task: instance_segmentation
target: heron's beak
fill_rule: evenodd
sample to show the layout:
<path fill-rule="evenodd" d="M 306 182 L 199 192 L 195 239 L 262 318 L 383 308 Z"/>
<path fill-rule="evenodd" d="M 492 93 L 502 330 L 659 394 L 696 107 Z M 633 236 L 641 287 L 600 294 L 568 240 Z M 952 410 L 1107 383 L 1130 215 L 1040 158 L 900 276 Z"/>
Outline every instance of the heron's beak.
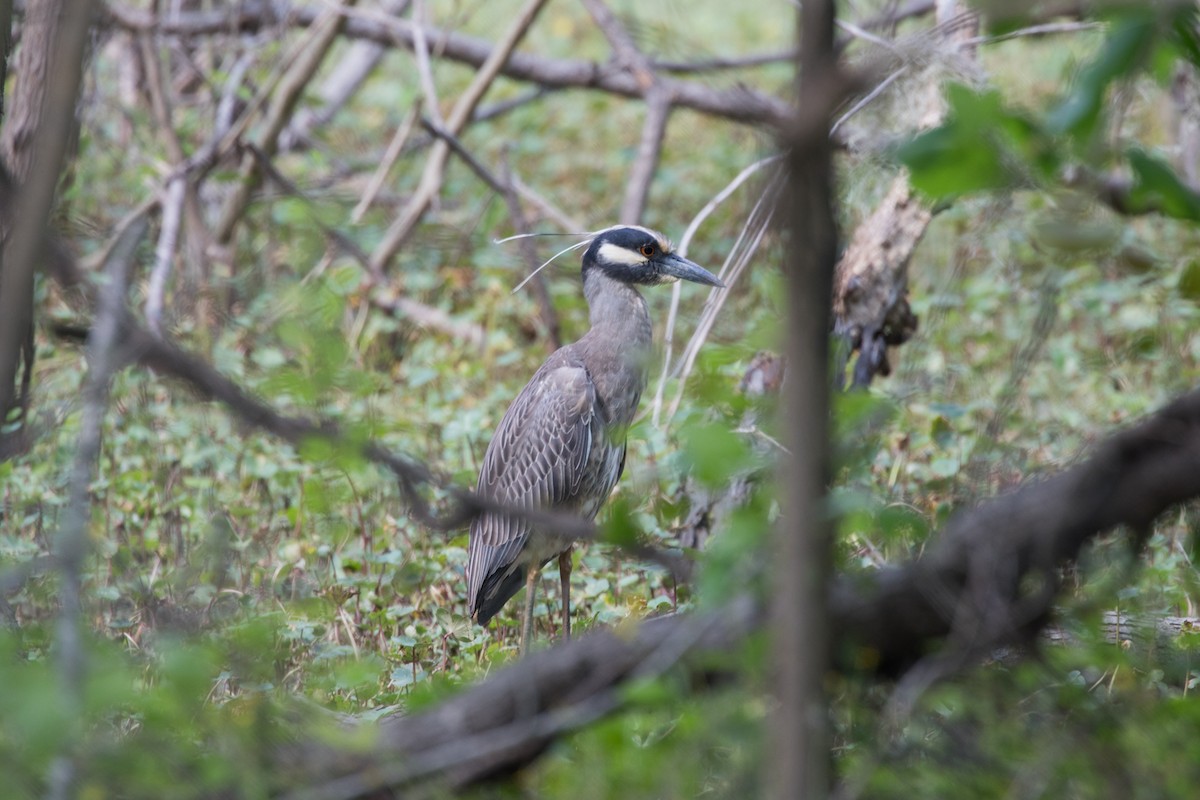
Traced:
<path fill-rule="evenodd" d="M 672 253 L 661 257 L 659 262 L 664 274 L 675 278 L 717 287 L 724 288 L 725 284 L 717 277 L 699 265 L 685 258 Z"/>

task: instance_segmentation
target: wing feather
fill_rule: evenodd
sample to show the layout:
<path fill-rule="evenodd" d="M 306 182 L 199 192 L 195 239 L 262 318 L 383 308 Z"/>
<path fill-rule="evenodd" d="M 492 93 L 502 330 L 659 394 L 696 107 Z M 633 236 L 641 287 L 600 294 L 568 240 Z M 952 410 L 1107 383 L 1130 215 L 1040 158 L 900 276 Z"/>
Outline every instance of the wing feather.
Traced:
<path fill-rule="evenodd" d="M 567 350 L 560 350 L 543 365 L 508 408 L 487 448 L 476 490 L 508 506 L 548 508 L 571 507 L 581 493 L 596 432 L 596 388 L 588 372 Z M 527 522 L 504 515 L 482 514 L 471 525 L 467 570 L 470 614 L 485 624 L 520 587 L 528 559 L 520 558 L 532 534 Z"/>

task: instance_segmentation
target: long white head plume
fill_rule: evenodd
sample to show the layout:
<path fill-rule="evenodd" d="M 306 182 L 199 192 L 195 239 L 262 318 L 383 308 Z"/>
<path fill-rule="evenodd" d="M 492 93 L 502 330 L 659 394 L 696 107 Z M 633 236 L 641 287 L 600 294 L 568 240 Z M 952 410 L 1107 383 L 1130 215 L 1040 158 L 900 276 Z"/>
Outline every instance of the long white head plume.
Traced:
<path fill-rule="evenodd" d="M 561 255 L 588 245 L 596 234 L 592 233 L 552 233 L 535 232 L 518 234 L 494 241 L 495 244 L 503 244 L 511 241 L 538 236 L 564 235 L 571 236 L 582 236 L 587 237 L 567 247 L 556 253 L 529 274 L 512 290 L 513 295 L 519 291 L 537 274 Z"/>
<path fill-rule="evenodd" d="M 635 225 L 616 225 L 588 233 L 533 232 L 517 234 L 493 241 L 497 244 L 503 244 L 511 241 L 538 236 L 547 236 L 562 235 L 587 237 L 565 248 L 556 253 L 527 276 L 512 290 L 514 294 L 524 287 L 534 276 L 560 256 L 573 250 L 588 246 L 596 237 L 608 231 L 620 228 L 633 228 L 644 232 L 659 239 L 660 245 L 665 252 L 670 252 L 672 248 L 669 242 L 662 239 L 660 235 L 644 227 Z M 610 254 L 613 260 L 621 262 L 623 254 L 619 253 Z M 613 250 L 622 250 L 614 245 Z M 626 260 L 634 255 L 629 254 Z"/>

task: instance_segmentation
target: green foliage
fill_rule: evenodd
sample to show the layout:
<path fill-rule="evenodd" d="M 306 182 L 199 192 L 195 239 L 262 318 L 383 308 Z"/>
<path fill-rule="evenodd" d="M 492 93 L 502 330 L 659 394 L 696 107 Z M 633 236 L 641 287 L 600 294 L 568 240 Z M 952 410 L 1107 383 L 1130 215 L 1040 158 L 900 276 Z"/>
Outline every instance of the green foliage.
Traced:
<path fill-rule="evenodd" d="M 1200 195 L 1182 182 L 1173 169 L 1161 159 L 1138 148 L 1130 148 L 1125 155 L 1136 180 L 1131 188 L 1128 203 L 1130 211 L 1137 213 L 1155 210 L 1176 218 L 1200 221 Z"/>
<path fill-rule="evenodd" d="M 1114 84 L 1132 79 L 1147 68 L 1165 82 L 1180 56 L 1194 57 L 1196 49 L 1196 7 L 1191 3 L 1121 4 L 1106 17 L 1107 33 L 1101 46 L 1075 78 L 1068 94 L 1035 116 L 1009 106 L 998 89 L 975 91 L 961 85 L 947 87 L 949 109 L 945 123 L 898 148 L 896 157 L 910 169 L 913 185 L 938 202 L 981 191 L 1054 186 L 1068 166 L 1088 174 L 1126 165 L 1135 179 L 1123 204 L 1129 213 L 1157 212 L 1181 219 L 1200 221 L 1200 195 L 1181 181 L 1170 167 L 1140 146 L 1114 148 L 1102 140 L 1110 122 L 1106 102 Z"/>
<path fill-rule="evenodd" d="M 1077 76 L 1073 88 L 1061 102 L 1047 113 L 1045 123 L 1047 130 L 1054 135 L 1065 135 L 1082 144 L 1086 144 L 1097 132 L 1107 91 L 1114 81 L 1132 76 L 1138 68 L 1146 64 L 1151 51 L 1156 42 L 1157 14 L 1155 6 L 1151 5 L 1141 7 L 1130 5 L 1124 8 L 1110 21 L 1106 41 L 1092 60 Z"/>
<path fill-rule="evenodd" d="M 382 70 L 306 151 L 282 155 L 276 164 L 306 195 L 266 194 L 249 210 L 232 247 L 236 269 L 212 264 L 200 287 L 176 286 L 174 334 L 282 413 L 337 421 L 350 443 L 312 439 L 293 450 L 143 370 L 118 374 L 93 493 L 92 552 L 85 569 L 87 680 L 82 717 L 69 710 L 56 667 L 57 576 L 36 573 L 0 604 L 13 626 L 0 633 L 0 762 L 7 797 L 42 796 L 67 733 L 74 739 L 84 797 L 266 796 L 277 789 L 260 771 L 269 748 L 299 730 L 324 730 L 309 705 L 369 718 L 425 708 L 514 658 L 519 601 L 485 631 L 465 618 L 466 532 L 427 532 L 409 517 L 390 478 L 361 459 L 357 444 L 369 440 L 421 459 L 465 486 L 472 483 L 491 430 L 546 351 L 532 293 L 508 294 L 525 266 L 489 239 L 511 232 L 504 208 L 460 162 L 450 161 L 442 201 L 392 267 L 397 291 L 487 331 L 483 350 L 370 307 L 362 268 L 327 241 L 323 224 L 369 249 L 395 215 L 394 197 L 382 198 L 355 228 L 344 222 L 420 85 L 410 58 L 389 54 Z M 898 149 L 917 187 L 943 204 L 910 268 L 920 334 L 895 355 L 896 374 L 867 391 L 834 402 L 835 458 L 829 512 L 837 531 L 837 567 L 853 576 L 914 558 L 953 511 L 1072 463 L 1098 438 L 1195 384 L 1200 356 L 1200 234 L 1200 203 L 1166 159 L 1162 86 L 1180 59 L 1199 65 L 1193 5 L 1134 4 L 1108 12 L 1097 38 L 1017 41 L 979 50 L 994 88 L 949 87 L 946 123 Z M 831 677 L 838 774 L 867 797 L 1058 796 L 1191 796 L 1195 781 L 1195 633 L 1170 640 L 1169 655 L 1109 643 L 1096 608 L 1150 615 L 1186 612 L 1198 598 L 1196 509 L 1186 508 L 1158 523 L 1134 572 L 1123 537 L 1102 540 L 1068 581 L 1061 621 L 1073 638 L 1031 662 L 992 662 L 912 699 L 911 713 L 897 719 L 890 687 Z M 577 630 L 682 608 L 717 609 L 748 590 L 766 595 L 778 506 L 772 474 L 782 437 L 772 404 L 744 397 L 736 387 L 755 350 L 774 348 L 783 314 L 778 242 L 771 237 L 731 295 L 668 424 L 634 423 L 626 475 L 600 520 L 608 541 L 576 547 L 573 592 Z M 511 791 L 546 797 L 760 796 L 769 643 L 759 636 L 704 665 L 723 688 L 698 695 L 672 672 L 627 687 L 627 710 L 566 738 Z M 467 130 L 462 141 L 489 166 L 507 158 L 517 174 L 590 226 L 614 217 L 643 120 L 640 106 L 598 94 L 558 93 Z M 80 350 L 41 338 L 34 386 L 42 434 L 26 457 L 0 464 L 0 572 L 47 554 L 67 496 L 66 476 L 79 430 Z M 75 180 L 66 200 L 81 252 L 93 252 L 170 160 L 145 108 L 124 108 L 113 60 L 98 54 Z M 673 234 L 765 145 L 743 129 L 679 110 L 673 115 L 646 221 Z M 773 6 L 735 14 L 724 6 L 689 9 L 686 34 L 661 7 L 639 6 L 639 43 L 662 56 L 703 53 L 706 42 L 783 49 L 792 37 Z M 694 586 L 678 586 L 660 567 L 628 559 L 617 545 L 635 541 L 672 549 L 699 496 L 745 482 L 748 491 L 703 547 Z M 550 4 L 529 47 L 549 55 L 605 59 L 608 50 L 581 8 Z M 755 195 L 743 189 L 702 226 L 690 256 L 716 266 L 737 238 Z M 861 218 L 883 177 L 877 157 L 843 154 L 845 219 Z M 587 326 L 574 261 L 544 273 L 567 339 Z M 1091 177 L 1128 171 L 1125 203 L 1136 221 L 1100 209 L 1088 198 Z M 212 124 L 202 104 L 178 103 L 175 126 L 188 153 L 206 141 Z M 558 633 L 557 581 L 544 581 L 534 613 L 541 642 Z M 405 152 L 389 176 L 388 192 L 411 192 L 423 157 Z M 463 32 L 490 37 L 505 9 L 486 7 L 463 22 Z M 699 295 L 684 291 L 675 349 L 699 313 Z M 472 74 L 436 61 L 435 75 L 451 96 Z M 264 86 L 281 44 L 272 41 L 252 79 Z M 73 311 L 42 287 L 47 316 L 73 320 Z M 790 86 L 787 64 L 756 73 L 765 85 Z M 646 290 L 655 320 L 665 319 L 668 293 Z M 521 87 L 501 81 L 487 100 L 513 98 Z M 883 114 L 862 124 L 891 132 L 896 121 Z M 1118 115 L 1114 94 L 1136 87 Z M 1077 172 L 1085 177 L 1066 192 L 1061 179 Z"/>
<path fill-rule="evenodd" d="M 1023 169 L 1034 168 L 1043 175 L 1052 171 L 1056 163 L 1035 123 L 1022 113 L 1007 108 L 999 91 L 994 90 L 977 93 L 962 85 L 950 85 L 947 90 L 949 108 L 946 124 L 916 138 L 897 151 L 897 156 L 911 170 L 913 186 L 938 200 L 949 200 L 959 195 L 1020 185 L 1026 179 Z"/>

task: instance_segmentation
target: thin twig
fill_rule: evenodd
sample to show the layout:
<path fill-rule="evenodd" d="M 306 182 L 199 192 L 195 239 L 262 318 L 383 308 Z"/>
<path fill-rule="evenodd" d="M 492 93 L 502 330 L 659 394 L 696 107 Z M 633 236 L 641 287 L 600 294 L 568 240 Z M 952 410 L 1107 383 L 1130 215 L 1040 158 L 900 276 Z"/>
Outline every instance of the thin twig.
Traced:
<path fill-rule="evenodd" d="M 769 225 L 779 187 L 779 180 L 775 179 L 765 187 L 737 238 L 718 274 L 728 287 L 732 287 L 740 277 L 756 251 Z M 730 294 L 727 290 L 709 295 L 696 328 L 681 356 L 681 365 L 678 371 L 676 393 L 667 412 L 665 422 L 670 423 L 682 402 L 684 388 L 702 344 L 715 321 L 716 315 Z M 751 231 L 748 244 L 742 246 Z"/>
<path fill-rule="evenodd" d="M 426 24 L 426 5 L 424 0 L 414 0 L 412 10 L 414 37 L 413 51 L 426 108 L 431 118 L 439 125 L 443 123 L 436 87 L 433 77 L 428 44 L 425 34 Z"/>
<path fill-rule="evenodd" d="M 668 412 L 667 421 L 673 418 L 681 402 L 685 385 L 695 364 L 696 359 L 713 326 L 720 311 L 730 295 L 729 291 L 710 293 L 691 337 L 681 356 L 682 363 L 679 369 L 677 392 Z M 770 225 L 773 209 L 769 209 L 765 214 L 746 247 L 739 252 L 730 269 L 722 269 L 722 279 L 728 288 L 735 286 L 756 252 Z"/>
<path fill-rule="evenodd" d="M 643 89 L 646 102 L 646 110 L 636 155 L 627 183 L 619 213 L 619 221 L 626 224 L 637 224 L 642 217 L 648 196 L 650 185 L 656 172 L 673 101 L 673 95 L 669 85 L 659 79 L 649 59 L 639 51 L 626 29 L 602 0 L 582 0 L 583 4 L 609 42 L 616 60 L 632 73 Z"/>
<path fill-rule="evenodd" d="M 145 307 L 145 312 L 148 326 L 154 333 L 161 333 L 161 319 L 166 286 L 170 273 L 182 218 L 182 213 L 187 191 L 187 178 L 182 175 L 177 175 L 169 181 L 162 206 L 163 213 L 160 233 L 155 250 L 155 260 L 150 276 Z"/>
<path fill-rule="evenodd" d="M 401 122 L 391 140 L 379 165 L 373 173 L 358 203 L 353 210 L 350 218 L 353 223 L 358 224 L 383 186 L 388 174 L 399 157 L 421 114 L 422 98 L 418 97 Z"/>
<path fill-rule="evenodd" d="M 156 193 L 150 196 L 117 223 L 107 245 L 100 250 L 95 257 L 87 259 L 87 269 L 104 264 L 129 227 L 139 222 L 143 216 L 162 206 L 163 198 L 169 195 L 173 185 L 180 179 L 187 181 L 193 176 L 201 177 L 216 164 L 221 155 L 232 145 L 233 140 L 228 137 L 234 122 L 237 92 L 252 62 L 250 53 L 241 55 L 230 70 L 218 104 L 213 132 L 208 141 L 191 156 L 177 166 L 167 178 L 164 186 Z M 193 236 L 204 234 L 204 225 L 193 224 L 191 232 Z"/>
<path fill-rule="evenodd" d="M 360 40 L 355 42 L 346 54 L 324 80 L 316 93 L 324 105 L 315 110 L 301 109 L 280 139 L 281 150 L 292 150 L 310 143 L 313 129 L 328 124 L 334 117 L 357 92 L 382 60 L 387 50 L 378 43 Z M 407 8 L 411 0 L 384 0 L 380 11 L 386 15 L 401 15 Z"/>
<path fill-rule="evenodd" d="M 190 231 L 188 256 L 195 274 L 199 273 L 205 252 L 204 241 L 207 237 L 207 226 L 200 208 L 200 201 L 186 171 L 180 168 L 188 159 L 173 120 L 173 101 L 168 83 L 163 79 L 156 37 L 150 34 L 138 36 L 151 103 L 169 157 L 176 166 L 167 180 L 164 192 L 163 221 L 156 249 L 156 259 L 151 275 L 151 283 L 145 310 L 152 323 L 152 328 L 157 329 L 161 315 L 163 299 L 184 218 Z"/>
<path fill-rule="evenodd" d="M 281 22 L 298 27 L 310 27 L 318 14 L 318 8 L 292 5 L 278 0 L 269 4 L 248 2 L 209 13 L 187 12 L 166 20 L 115 2 L 103 5 L 115 26 L 131 30 L 157 29 L 165 33 L 194 36 L 225 34 L 231 29 L 250 31 Z M 629 70 L 605 70 L 587 59 L 557 59 L 526 52 L 513 52 L 500 71 L 511 79 L 535 83 L 547 89 L 588 88 L 632 98 L 644 98 L 646 88 Z M 664 77 L 675 99 L 674 105 L 750 125 L 776 124 L 788 118 L 790 106 L 775 96 L 744 86 L 720 90 L 700 82 Z M 411 21 L 354 13 L 346 21 L 344 36 L 374 41 L 387 46 L 413 47 L 415 35 Z M 498 48 L 487 40 L 431 28 L 423 32 L 432 46 L 444 58 L 480 68 Z"/>
<path fill-rule="evenodd" d="M 248 50 L 240 55 L 229 70 L 216 111 L 213 133 L 208 143 L 197 151 L 188 161 L 187 168 L 189 172 L 196 170 L 205 171 L 221 156 L 230 150 L 240 134 L 234 131 L 235 115 L 238 103 L 238 92 L 253 61 L 254 50 Z M 251 109 L 247 108 L 241 117 L 243 126 L 249 118 Z"/>
<path fill-rule="evenodd" d="M 429 154 L 417 188 L 413 196 L 390 227 L 370 257 L 369 269 L 372 280 L 378 283 L 383 281 L 385 267 L 410 235 L 441 188 L 442 174 L 451 148 L 443 141 L 437 141 Z M 528 0 L 501 41 L 493 48 L 468 87 L 458 99 L 446 121 L 445 129 L 455 137 L 461 133 L 479 102 L 500 73 L 502 68 L 545 4 L 547 0 Z"/>
<path fill-rule="evenodd" d="M 103 424 L 107 410 L 111 377 L 118 364 L 119 333 L 129 269 L 147 226 L 144 217 L 140 224 L 130 227 L 111 255 L 104 273 L 107 282 L 101 291 L 96 318 L 88 344 L 89 369 L 82 388 L 82 415 L 80 432 L 69 481 L 69 499 L 55 542 L 55 552 L 62 576 L 59 592 L 60 612 L 56 633 L 58 667 L 65 706 L 74 725 L 81 726 L 84 716 L 84 686 L 86 678 L 86 657 L 83 645 L 82 573 L 84 561 L 90 549 L 88 530 L 91 513 L 90 490 L 100 453 Z M 52 779 L 51 795 L 68 796 L 73 782 L 71 756 L 64 754 L 56 765 Z M 65 739 L 64 744 L 68 752 L 81 730 L 77 727 Z"/>
<path fill-rule="evenodd" d="M 422 117 L 420 123 L 424 129 L 446 144 L 453 153 L 457 156 L 496 194 L 503 196 L 506 191 L 503 181 L 498 177 L 466 148 L 459 138 L 431 119 Z"/>
<path fill-rule="evenodd" d="M 548 346 L 552 349 L 557 349 L 561 344 L 559 319 L 555 310 L 543 274 L 537 273 L 533 280 L 534 293 L 546 332 Z M 505 190 L 503 195 L 505 199 L 513 229 L 524 233 L 527 229 L 527 221 L 514 186 L 507 151 L 502 156 L 501 166 Z M 533 239 L 527 237 L 518 240 L 518 248 L 529 269 L 536 271 L 539 265 L 539 261 Z"/>
<path fill-rule="evenodd" d="M 616 59 L 623 67 L 631 71 L 645 89 L 649 89 L 656 81 L 656 76 L 648 59 L 636 46 L 626 29 L 602 0 L 582 0 L 582 4 L 608 41 Z"/>
<path fill-rule="evenodd" d="M 336 6 L 328 10 L 315 22 L 309 34 L 293 51 L 294 60 L 281 78 L 271 97 L 271 103 L 255 146 L 259 152 L 270 157 L 277 151 L 280 137 L 292 115 L 299 98 L 336 40 L 344 18 Z M 213 233 L 215 241 L 223 246 L 229 243 L 236 225 L 259 182 L 259 159 L 248 152 L 243 159 L 236 186 L 223 208 Z M 355 1 L 341 0 L 339 7 Z"/>
<path fill-rule="evenodd" d="M 672 107 L 672 100 L 668 88 L 657 85 L 647 91 L 645 116 L 636 156 L 628 178 L 619 216 L 622 223 L 637 224 L 643 215 L 652 182 L 658 167 L 664 138 Z"/>
<path fill-rule="evenodd" d="M 725 70 L 733 70 L 765 66 L 780 63 L 787 63 L 793 60 L 796 56 L 794 49 L 770 53 L 762 53 L 738 57 L 715 57 L 683 62 L 651 59 L 650 64 L 656 71 L 680 74 L 691 74 Z"/>
<path fill-rule="evenodd" d="M 764 166 L 778 161 L 781 156 L 775 155 L 758 160 L 744 168 L 695 215 L 685 230 L 677 249 L 681 255 L 687 256 L 690 243 L 700 226 L 713 212 L 722 203 L 748 179 Z M 652 406 L 652 422 L 657 428 L 660 423 L 661 408 L 666 382 L 670 371 L 675 327 L 681 296 L 681 286 L 677 281 L 672 288 L 672 294 L 664 336 L 663 355 L 664 359 Z"/>
<path fill-rule="evenodd" d="M 185 216 L 190 231 L 188 257 L 194 274 L 199 275 L 205 249 L 203 241 L 207 236 L 207 228 L 196 192 L 185 171 L 177 166 L 167 181 L 162 206 L 163 216 L 147 293 L 145 311 L 149 326 L 156 332 L 160 330 L 164 298 Z M 180 166 L 188 160 L 174 123 L 169 86 L 163 79 L 155 34 L 146 33 L 138 36 L 152 107 L 168 153 L 173 163 Z"/>
<path fill-rule="evenodd" d="M 894 53 L 898 52 L 893 42 L 875 35 L 860 27 L 854 24 L 844 20 L 839 19 L 834 22 L 837 26 L 853 36 L 875 44 L 888 50 Z"/>
<path fill-rule="evenodd" d="M 486 342 L 486 335 L 481 327 L 473 323 L 454 320 L 450 315 L 438 308 L 404 297 L 390 296 L 386 287 L 375 288 L 370 297 L 371 305 L 399 319 L 410 321 L 420 327 L 438 331 L 467 344 L 477 350 L 481 350 Z"/>
<path fill-rule="evenodd" d="M 466 321 L 455 320 L 446 312 L 410 298 L 395 296 L 393 290 L 385 286 L 377 286 L 368 294 L 371 305 L 392 315 L 409 319 L 422 327 L 437 331 L 466 342 L 476 348 L 483 348 L 486 336 L 484 329 L 478 324 Z M 368 256 L 352 238 L 314 216 L 313 223 L 345 254 L 357 262 L 366 271 L 368 267 Z M 263 158 L 260 165 L 263 174 L 290 196 L 300 198 L 310 205 L 314 202 L 301 189 L 279 172 L 269 160 Z M 248 152 L 255 153 L 252 147 Z"/>
<path fill-rule="evenodd" d="M 847 121 L 885 92 L 889 86 L 907 72 L 909 66 L 905 65 L 891 73 L 870 92 L 856 102 L 836 120 L 831 129 L 831 136 Z"/>
<path fill-rule="evenodd" d="M 514 187 L 521 197 L 535 206 L 565 232 L 578 233 L 585 235 L 592 227 L 571 216 L 556 206 L 527 184 L 514 172 L 513 179 Z"/>
<path fill-rule="evenodd" d="M 1103 28 L 1102 23 L 1094 22 L 1058 22 L 1031 26 L 1015 30 L 997 36 L 977 36 L 968 38 L 963 41 L 962 45 L 981 45 L 998 43 L 1021 37 L 1039 36 L 1063 33 L 1072 33 Z"/>

